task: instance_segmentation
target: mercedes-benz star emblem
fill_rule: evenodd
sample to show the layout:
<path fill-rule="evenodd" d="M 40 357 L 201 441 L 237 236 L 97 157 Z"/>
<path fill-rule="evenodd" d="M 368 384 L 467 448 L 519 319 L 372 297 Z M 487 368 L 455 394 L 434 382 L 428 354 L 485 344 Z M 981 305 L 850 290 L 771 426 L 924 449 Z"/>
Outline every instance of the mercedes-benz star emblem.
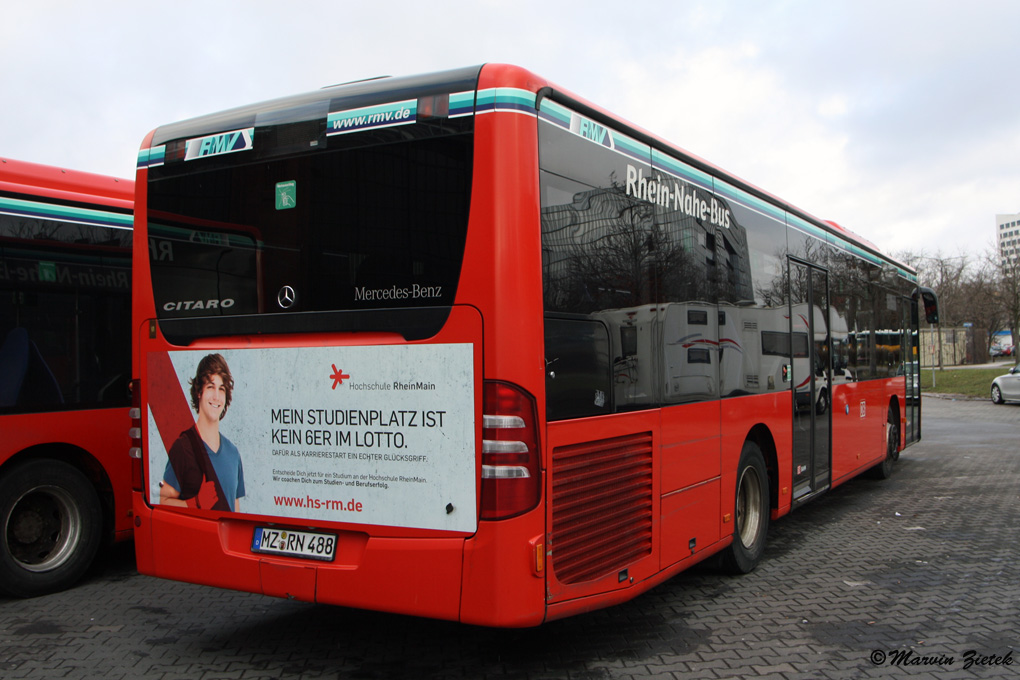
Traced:
<path fill-rule="evenodd" d="M 277 300 L 280 307 L 284 309 L 288 309 L 294 305 L 296 301 L 296 292 L 291 286 L 287 285 L 282 287 L 278 293 Z"/>

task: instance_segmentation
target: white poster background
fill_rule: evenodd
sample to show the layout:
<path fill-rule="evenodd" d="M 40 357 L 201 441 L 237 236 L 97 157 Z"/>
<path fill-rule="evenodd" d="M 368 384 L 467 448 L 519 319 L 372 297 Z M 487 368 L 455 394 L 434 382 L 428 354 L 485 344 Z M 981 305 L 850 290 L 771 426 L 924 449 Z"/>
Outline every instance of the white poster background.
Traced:
<path fill-rule="evenodd" d="M 219 353 L 225 358 L 235 383 L 230 404 L 219 431 L 238 448 L 242 462 L 246 495 L 239 500 L 240 513 L 300 519 L 336 521 L 387 526 L 472 532 L 476 529 L 476 491 L 473 352 L 470 344 L 175 351 L 169 354 L 183 393 L 188 396 L 198 363 L 206 354 Z M 167 463 L 167 453 L 150 411 L 149 426 L 150 502 L 158 504 L 158 486 Z M 155 402 L 166 386 L 149 386 Z M 180 433 L 169 433 L 171 442 Z"/>

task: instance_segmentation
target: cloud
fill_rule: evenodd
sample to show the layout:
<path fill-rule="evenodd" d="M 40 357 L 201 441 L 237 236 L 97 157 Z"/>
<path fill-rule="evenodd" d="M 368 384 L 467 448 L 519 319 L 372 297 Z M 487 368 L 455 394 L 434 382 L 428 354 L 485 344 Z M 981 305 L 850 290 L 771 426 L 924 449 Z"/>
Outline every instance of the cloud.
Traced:
<path fill-rule="evenodd" d="M 902 1 L 859 0 L 752 2 L 747 0 L 653 1 L 637 7 L 602 0 L 570 5 L 533 0 L 424 3 L 395 1 L 382 14 L 375 5 L 309 1 L 282 6 L 269 0 L 156 2 L 43 0 L 7 4 L 0 27 L 0 89 L 6 96 L 0 115 L 0 153 L 17 158 L 122 176 L 133 175 L 136 149 L 151 128 L 176 120 L 350 80 L 384 74 L 400 75 L 499 60 L 520 64 L 816 215 L 834 219 L 886 248 L 969 248 L 994 234 L 994 214 L 1019 210 L 1020 92 L 1013 82 L 1020 46 L 1013 33 L 1020 19 L 1020 4 L 1006 0 L 964 4 L 944 0 Z"/>
<path fill-rule="evenodd" d="M 651 69 L 633 61 L 619 65 L 614 78 L 624 84 L 619 99 L 623 115 L 652 130 L 669 141 L 743 179 L 812 213 L 827 206 L 825 199 L 836 188 L 857 182 L 847 157 L 848 135 L 830 121 L 840 118 L 832 103 L 845 107 L 843 96 L 808 92 L 794 88 L 770 65 L 761 61 L 758 45 L 747 41 L 733 49 L 712 47 L 696 52 L 678 49 Z"/>

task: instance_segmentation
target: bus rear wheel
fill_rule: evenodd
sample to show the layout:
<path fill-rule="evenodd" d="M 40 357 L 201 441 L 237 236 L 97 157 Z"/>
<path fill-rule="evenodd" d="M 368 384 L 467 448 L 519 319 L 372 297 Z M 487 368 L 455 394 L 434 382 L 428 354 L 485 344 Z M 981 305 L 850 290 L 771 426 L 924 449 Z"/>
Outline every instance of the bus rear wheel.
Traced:
<path fill-rule="evenodd" d="M 68 464 L 57 460 L 39 459 L 15 466 L 0 479 L 0 590 L 14 597 L 32 597 L 64 589 L 76 582 L 87 570 L 96 554 L 102 537 L 102 511 L 99 498 L 91 483 L 80 471 Z"/>
<path fill-rule="evenodd" d="M 770 517 L 770 506 L 768 477 L 763 455 L 758 445 L 750 440 L 744 443 L 738 467 L 734 515 L 734 531 L 732 545 L 722 553 L 720 562 L 722 569 L 730 573 L 748 573 L 754 570 L 764 552 Z"/>

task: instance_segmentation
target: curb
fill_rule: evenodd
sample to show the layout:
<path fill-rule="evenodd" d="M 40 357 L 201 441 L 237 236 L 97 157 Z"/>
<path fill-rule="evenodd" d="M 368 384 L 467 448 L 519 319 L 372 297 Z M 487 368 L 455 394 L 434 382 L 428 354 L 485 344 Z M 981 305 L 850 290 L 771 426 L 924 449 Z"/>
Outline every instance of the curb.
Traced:
<path fill-rule="evenodd" d="M 988 397 L 978 397 L 969 395 L 948 393 L 942 393 L 922 392 L 922 397 L 927 397 L 953 401 L 989 401 Z"/>

